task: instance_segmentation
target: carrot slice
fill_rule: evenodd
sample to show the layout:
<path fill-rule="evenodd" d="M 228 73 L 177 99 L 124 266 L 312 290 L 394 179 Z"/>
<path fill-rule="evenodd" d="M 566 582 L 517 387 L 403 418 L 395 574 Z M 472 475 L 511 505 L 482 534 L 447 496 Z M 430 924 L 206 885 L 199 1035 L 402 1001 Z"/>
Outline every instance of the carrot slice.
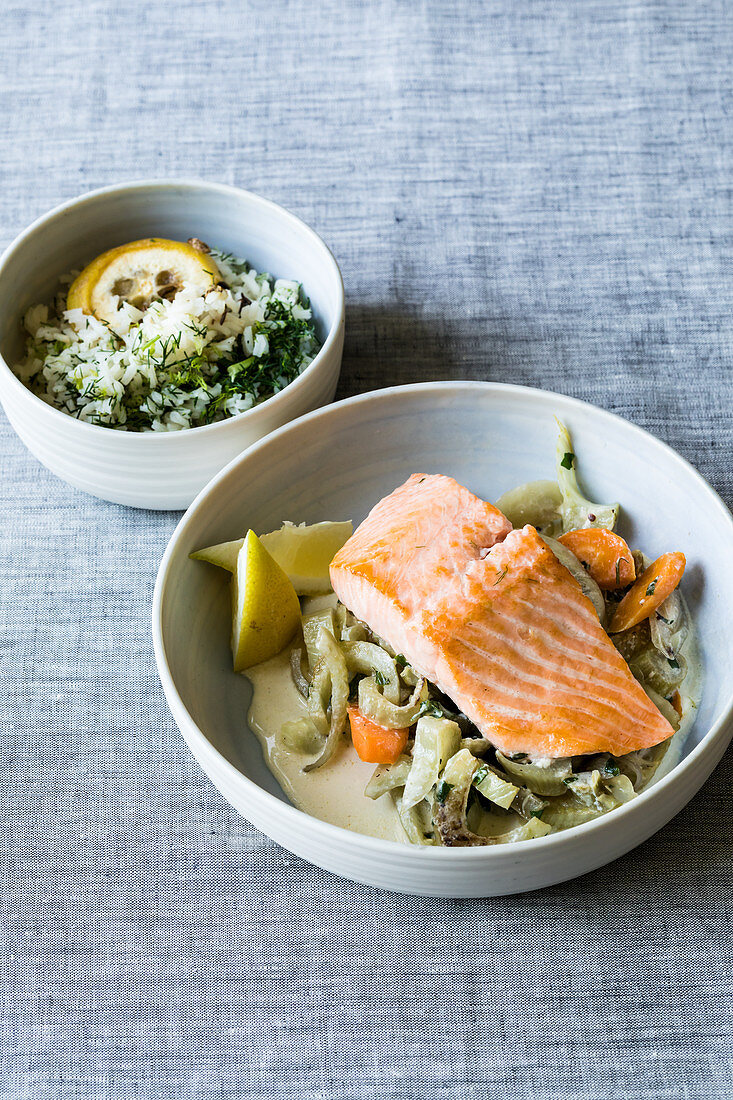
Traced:
<path fill-rule="evenodd" d="M 632 553 L 623 538 L 608 529 L 602 528 L 585 528 L 571 531 L 559 537 L 559 541 L 575 554 L 601 589 L 610 590 L 626 587 L 636 579 L 636 572 Z"/>
<path fill-rule="evenodd" d="M 350 705 L 348 711 L 352 740 L 355 750 L 362 761 L 377 764 L 390 764 L 395 762 L 402 752 L 407 742 L 409 730 L 384 727 L 363 715 L 358 706 Z"/>
<path fill-rule="evenodd" d="M 680 552 L 662 554 L 641 576 L 617 606 L 608 628 L 608 633 L 618 633 L 629 629 L 650 616 L 678 585 L 684 573 L 686 562 L 685 555 Z"/>

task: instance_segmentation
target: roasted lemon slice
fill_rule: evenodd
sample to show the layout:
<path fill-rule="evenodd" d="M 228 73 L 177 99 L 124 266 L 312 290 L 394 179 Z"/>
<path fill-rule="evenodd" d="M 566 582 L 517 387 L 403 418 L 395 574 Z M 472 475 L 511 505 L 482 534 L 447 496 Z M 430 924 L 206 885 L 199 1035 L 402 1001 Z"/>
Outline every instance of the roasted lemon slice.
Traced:
<path fill-rule="evenodd" d="M 172 298 L 184 288 L 202 295 L 219 281 L 220 272 L 209 254 L 192 244 L 157 238 L 148 238 L 117 247 L 99 256 L 86 267 L 71 285 L 67 299 L 67 309 L 79 309 L 111 324 L 122 302 L 127 302 L 143 312 L 155 298 Z"/>

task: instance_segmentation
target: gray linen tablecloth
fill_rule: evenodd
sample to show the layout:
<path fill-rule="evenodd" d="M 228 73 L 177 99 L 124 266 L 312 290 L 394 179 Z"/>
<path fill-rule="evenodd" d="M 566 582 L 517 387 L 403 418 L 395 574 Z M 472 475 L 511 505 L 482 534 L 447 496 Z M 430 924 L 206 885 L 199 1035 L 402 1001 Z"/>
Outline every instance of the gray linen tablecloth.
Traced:
<path fill-rule="evenodd" d="M 0 694 L 3 780 L 0 1095 L 4 1100 L 142 1100 L 495 1098 L 583 1100 L 729 1097 L 733 1091 L 731 757 L 673 824 L 629 856 L 582 879 L 531 895 L 484 901 L 417 900 L 356 886 L 315 869 L 274 845 L 231 811 L 194 764 L 168 713 L 153 663 L 149 615 L 156 566 L 178 517 L 108 506 L 67 487 L 38 465 L 1 417 L 2 463 Z M 36 215 L 91 187 L 145 176 L 195 176 L 247 186 L 292 208 L 325 236 L 342 266 L 348 294 L 348 332 L 340 394 L 423 379 L 487 379 L 552 388 L 616 410 L 680 449 L 730 502 L 733 495 L 731 464 L 731 9 L 725 2 L 357 2 L 236 2 L 11 3 L 3 6 L 0 136 L 0 236 L 5 244 Z"/>

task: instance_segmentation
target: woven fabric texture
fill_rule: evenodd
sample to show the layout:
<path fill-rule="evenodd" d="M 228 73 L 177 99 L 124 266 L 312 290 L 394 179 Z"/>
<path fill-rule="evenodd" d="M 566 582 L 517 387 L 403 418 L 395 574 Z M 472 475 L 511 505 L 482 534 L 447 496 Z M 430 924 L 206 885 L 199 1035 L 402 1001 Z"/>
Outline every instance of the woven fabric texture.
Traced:
<path fill-rule="evenodd" d="M 0 747 L 4 777 L 0 862 L 0 1099 L 5 1100 L 372 1100 L 480 1100 L 507 1095 L 517 1100 L 715 1100 L 733 1093 L 733 884 L 730 756 L 681 815 L 633 854 L 584 878 L 531 895 L 483 901 L 418 900 L 355 886 L 311 867 L 270 842 L 231 811 L 194 764 L 168 713 L 153 662 L 148 614 L 157 564 L 178 517 L 106 505 L 62 485 L 29 455 L 0 415 Z M 470 3 L 325 0 L 310 6 L 284 0 L 15 4 L 4 7 L 0 78 L 0 244 L 56 203 L 96 186 L 142 177 L 194 176 L 246 186 L 290 207 L 323 234 L 342 266 L 348 297 L 347 340 L 339 395 L 425 379 L 486 379 L 551 388 L 614 409 L 675 446 L 731 501 L 733 497 L 731 349 L 732 22 L 726 1 L 474 0 Z"/>

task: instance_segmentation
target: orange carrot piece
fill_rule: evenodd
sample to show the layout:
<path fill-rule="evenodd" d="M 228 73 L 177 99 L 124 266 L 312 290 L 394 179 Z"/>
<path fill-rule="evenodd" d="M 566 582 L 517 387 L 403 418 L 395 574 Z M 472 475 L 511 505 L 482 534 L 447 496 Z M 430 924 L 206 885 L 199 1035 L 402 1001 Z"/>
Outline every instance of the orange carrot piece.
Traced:
<path fill-rule="evenodd" d="M 392 764 L 399 758 L 407 742 L 409 730 L 383 727 L 363 715 L 358 706 L 350 705 L 348 709 L 352 740 L 355 750 L 362 761 L 377 764 Z"/>
<path fill-rule="evenodd" d="M 575 554 L 602 590 L 613 590 L 626 587 L 636 579 L 636 572 L 632 553 L 623 538 L 606 528 L 587 528 L 570 531 L 559 537 L 559 541 Z"/>
<path fill-rule="evenodd" d="M 685 555 L 680 552 L 662 554 L 641 576 L 617 606 L 608 628 L 608 633 L 619 633 L 629 629 L 650 616 L 678 585 L 684 573 L 686 562 Z"/>

